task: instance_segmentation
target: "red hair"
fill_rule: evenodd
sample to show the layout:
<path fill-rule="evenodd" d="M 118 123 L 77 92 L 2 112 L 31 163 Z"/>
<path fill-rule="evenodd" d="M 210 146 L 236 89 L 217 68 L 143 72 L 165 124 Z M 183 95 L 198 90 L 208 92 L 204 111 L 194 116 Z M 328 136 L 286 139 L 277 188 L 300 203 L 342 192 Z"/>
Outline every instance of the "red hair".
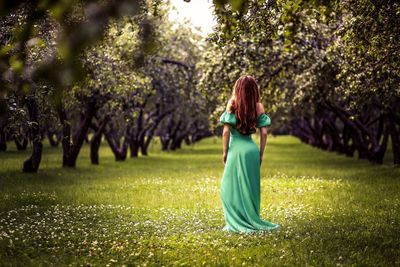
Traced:
<path fill-rule="evenodd" d="M 241 134 L 248 135 L 252 133 L 256 132 L 257 114 L 256 106 L 259 101 L 259 91 L 258 86 L 254 78 L 250 76 L 244 76 L 240 77 L 235 83 L 233 92 L 234 94 L 232 103 L 231 110 L 234 111 L 237 119 L 236 127 Z"/>

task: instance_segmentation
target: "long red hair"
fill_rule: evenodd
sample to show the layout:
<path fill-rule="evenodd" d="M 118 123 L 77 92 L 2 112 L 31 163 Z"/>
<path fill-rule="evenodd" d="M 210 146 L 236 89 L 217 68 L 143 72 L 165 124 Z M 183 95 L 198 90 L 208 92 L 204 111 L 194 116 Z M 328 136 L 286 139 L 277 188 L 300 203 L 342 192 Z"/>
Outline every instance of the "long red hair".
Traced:
<path fill-rule="evenodd" d="M 247 135 L 256 132 L 257 114 L 256 106 L 259 101 L 259 91 L 258 86 L 254 78 L 250 76 L 245 75 L 240 77 L 235 83 L 232 97 L 233 99 L 231 107 L 231 111 L 234 111 L 237 119 L 236 129 L 242 134 Z"/>

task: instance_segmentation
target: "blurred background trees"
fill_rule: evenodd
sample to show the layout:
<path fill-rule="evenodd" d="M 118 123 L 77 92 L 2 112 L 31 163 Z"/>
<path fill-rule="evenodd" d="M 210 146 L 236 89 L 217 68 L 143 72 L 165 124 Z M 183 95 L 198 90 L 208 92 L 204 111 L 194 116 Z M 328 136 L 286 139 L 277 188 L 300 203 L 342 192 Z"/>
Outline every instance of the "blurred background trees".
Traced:
<path fill-rule="evenodd" d="M 400 27 L 400 5 L 395 1 L 372 1 L 368 0 L 352 1 L 231 1 L 243 3 L 235 8 L 223 3 L 216 6 L 219 23 L 216 31 L 211 37 L 212 43 L 207 52 L 209 64 L 205 64 L 206 71 L 202 81 L 202 89 L 212 99 L 219 93 L 219 100 L 214 103 L 216 114 L 221 111 L 221 103 L 225 103 L 230 96 L 233 80 L 241 74 L 250 73 L 258 79 L 264 104 L 272 116 L 272 132 L 293 134 L 304 142 L 322 149 L 342 153 L 348 156 L 356 155 L 375 163 L 382 163 L 388 144 L 392 145 L 393 163 L 399 166 L 399 139 L 400 91 L 399 87 L 400 69 L 399 51 Z M 215 88 L 215 92 L 208 89 Z"/>
<path fill-rule="evenodd" d="M 102 139 L 107 141 L 117 161 L 125 160 L 130 149 L 130 157 L 148 154 L 148 148 L 154 137 L 161 137 L 163 149 L 172 150 L 180 147 L 183 141 L 189 144 L 211 134 L 208 127 L 208 116 L 203 112 L 204 100 L 196 89 L 198 74 L 195 66 L 200 57 L 201 38 L 181 25 L 172 26 L 167 17 L 169 6 L 157 1 L 61 1 L 2 2 L 1 65 L 1 150 L 7 150 L 7 141 L 14 140 L 19 149 L 26 149 L 28 142 L 32 144 L 32 155 L 24 164 L 23 171 L 36 173 L 40 164 L 43 138 L 47 137 L 52 146 L 63 145 L 63 167 L 75 167 L 77 158 L 84 142 L 90 142 L 92 164 L 99 164 L 99 147 Z"/>
<path fill-rule="evenodd" d="M 162 1 L 0 1 L 0 150 L 7 150 L 7 143 L 12 141 L 20 151 L 32 147 L 32 155 L 22 164 L 25 172 L 35 172 L 39 169 L 44 137 L 53 146 L 61 146 L 63 151 L 63 167 L 75 167 L 82 144 L 90 142 L 92 164 L 100 164 L 99 149 L 101 142 L 107 142 L 117 161 L 148 155 L 149 144 L 157 141 L 163 150 L 176 150 L 184 143 L 190 144 L 217 133 L 217 120 L 231 93 L 234 82 L 241 74 L 249 74 L 255 77 L 260 85 L 262 101 L 273 122 L 270 129 L 273 134 L 293 134 L 304 142 L 319 148 L 365 159 L 375 163 L 382 163 L 387 149 L 391 145 L 393 164 L 400 165 L 400 59 L 400 5 L 395 1 L 363 0 L 317 1 L 304 1 L 214 0 L 214 11 L 218 23 L 214 32 L 206 40 L 181 23 L 173 24 L 168 20 L 169 4 Z"/>

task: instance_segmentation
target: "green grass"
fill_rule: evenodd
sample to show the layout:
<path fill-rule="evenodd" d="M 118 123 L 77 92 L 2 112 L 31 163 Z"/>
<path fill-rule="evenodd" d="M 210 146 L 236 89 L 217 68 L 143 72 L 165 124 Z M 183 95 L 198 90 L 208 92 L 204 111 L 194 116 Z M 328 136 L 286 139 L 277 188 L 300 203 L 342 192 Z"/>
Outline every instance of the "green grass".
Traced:
<path fill-rule="evenodd" d="M 100 166 L 90 166 L 88 145 L 83 147 L 76 169 L 61 169 L 61 149 L 46 146 L 40 171 L 37 175 L 21 173 L 20 169 L 27 152 L 17 152 L 12 148 L 7 152 L 0 153 L 0 265 L 136 265 L 151 265 L 264 266 L 389 266 L 400 265 L 400 169 L 393 168 L 388 159 L 384 165 L 372 165 L 365 161 L 330 153 L 302 144 L 293 137 L 269 137 L 261 173 L 261 213 L 263 218 L 282 225 L 277 232 L 247 235 L 221 232 L 224 224 L 219 189 L 223 170 L 221 140 L 217 138 L 210 138 L 172 153 L 158 151 L 159 144 L 153 144 L 149 156 L 116 163 L 110 151 L 105 144 L 101 149 Z"/>

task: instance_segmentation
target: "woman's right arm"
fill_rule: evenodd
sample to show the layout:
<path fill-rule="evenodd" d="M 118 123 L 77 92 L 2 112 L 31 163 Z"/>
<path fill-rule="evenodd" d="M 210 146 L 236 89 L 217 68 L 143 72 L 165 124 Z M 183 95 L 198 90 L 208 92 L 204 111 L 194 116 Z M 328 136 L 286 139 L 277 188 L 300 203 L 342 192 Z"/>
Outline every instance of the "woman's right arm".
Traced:
<path fill-rule="evenodd" d="M 228 124 L 224 124 L 223 133 L 223 162 L 225 165 L 228 153 L 229 142 L 230 134 L 230 125 Z"/>
<path fill-rule="evenodd" d="M 228 124 L 224 124 L 223 133 L 223 163 L 225 164 L 227 159 L 229 143 L 230 135 L 230 125 Z M 234 99 L 232 98 L 231 97 L 228 101 L 226 108 L 227 113 L 232 111 L 232 107 L 234 104 Z"/>

